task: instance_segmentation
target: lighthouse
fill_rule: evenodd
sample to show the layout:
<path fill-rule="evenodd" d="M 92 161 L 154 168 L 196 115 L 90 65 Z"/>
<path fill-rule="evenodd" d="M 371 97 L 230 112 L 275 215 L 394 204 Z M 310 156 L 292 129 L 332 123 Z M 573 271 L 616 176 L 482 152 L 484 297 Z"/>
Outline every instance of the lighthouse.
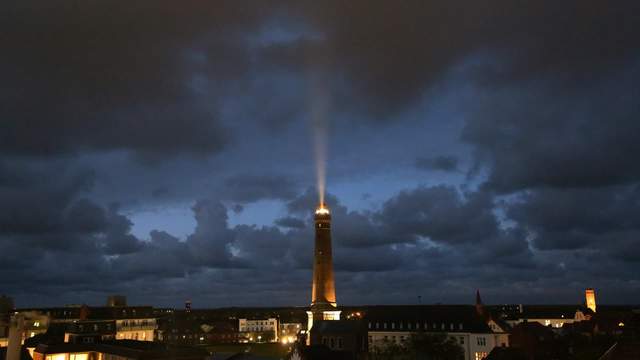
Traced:
<path fill-rule="evenodd" d="M 325 204 L 321 204 L 316 210 L 314 216 L 315 238 L 312 289 L 311 304 L 310 311 L 307 312 L 308 318 L 308 330 L 312 329 L 314 320 L 340 320 L 340 312 L 337 308 L 335 285 L 332 256 L 331 231 L 331 214 L 328 208 Z"/>

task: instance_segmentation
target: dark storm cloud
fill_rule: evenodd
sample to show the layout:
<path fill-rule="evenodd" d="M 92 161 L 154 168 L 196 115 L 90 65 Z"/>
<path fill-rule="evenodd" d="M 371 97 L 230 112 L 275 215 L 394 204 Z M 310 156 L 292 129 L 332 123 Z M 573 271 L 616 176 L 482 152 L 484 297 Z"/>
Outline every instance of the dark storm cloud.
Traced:
<path fill-rule="evenodd" d="M 449 172 L 458 170 L 458 158 L 451 156 L 447 156 L 441 155 L 443 156 L 429 157 L 431 158 L 421 157 L 417 158 L 415 162 L 415 166 L 419 169 L 426 170 L 434 170 L 445 171 Z"/>
<path fill-rule="evenodd" d="M 258 3 L 251 7 L 233 6 L 220 2 L 208 5 L 191 3 L 178 6 L 169 1 L 142 2 L 135 6 L 118 6 L 105 2 L 83 3 L 60 1 L 45 5 L 38 2 L 15 2 L 5 5 L 1 22 L 4 36 L 4 51 L 0 62 L 5 86 L 0 91 L 0 115 L 5 125 L 0 135 L 0 148 L 3 152 L 42 155 L 90 150 L 132 149 L 148 157 L 158 154 L 171 155 L 182 152 L 207 153 L 219 151 L 225 143 L 227 136 L 210 101 L 201 102 L 192 87 L 192 78 L 201 73 L 221 80 L 243 72 L 242 37 L 260 23 Z M 207 65 L 198 69 L 197 59 L 189 56 L 191 52 L 202 53 Z M 221 52 L 237 58 L 220 56 Z"/>
<path fill-rule="evenodd" d="M 225 196 L 234 202 L 247 203 L 265 199 L 276 199 L 287 200 L 292 198 L 296 195 L 295 187 L 295 183 L 289 178 L 285 176 L 241 174 L 227 178 L 224 183 Z"/>
<path fill-rule="evenodd" d="M 508 192 L 534 187 L 572 188 L 577 187 L 596 187 L 637 182 L 640 178 L 640 169 L 634 155 L 640 153 L 640 144 L 634 135 L 640 133 L 640 105 L 635 100 L 640 94 L 636 84 L 640 79 L 640 67 L 635 63 L 614 71 L 609 79 L 586 82 L 581 89 L 568 89 L 556 80 L 541 80 L 525 83 L 525 87 L 516 89 L 510 86 L 494 91 L 489 90 L 481 96 L 480 105 L 474 107 L 463 133 L 463 139 L 476 146 L 478 160 L 486 163 L 492 168 L 486 186 L 503 192 Z"/>
<path fill-rule="evenodd" d="M 302 220 L 298 218 L 292 217 L 288 216 L 290 217 L 285 217 L 276 219 L 274 223 L 279 226 L 287 228 L 295 228 L 300 229 L 305 227 L 305 222 Z"/>
<path fill-rule="evenodd" d="M 454 188 L 446 186 L 437 186 L 435 187 L 422 187 L 402 192 L 385 203 L 379 216 L 379 220 L 386 226 L 390 228 L 390 233 L 410 238 L 421 237 L 427 237 L 439 242 L 448 243 L 462 243 L 476 241 L 495 237 L 498 232 L 498 223 L 493 212 L 492 198 L 488 195 L 483 193 L 470 193 L 466 199 Z"/>
<path fill-rule="evenodd" d="M 475 53 L 495 52 L 505 59 L 505 65 L 500 73 L 493 73 L 488 81 L 509 81 L 563 73 L 565 78 L 577 81 L 587 78 L 611 65 L 617 65 L 638 53 L 635 41 L 640 31 L 634 16 L 640 11 L 639 5 L 632 1 L 625 1 L 614 6 L 596 1 L 572 1 L 560 3 L 547 1 L 518 3 L 504 0 L 479 3 L 464 1 L 433 2 L 409 1 L 391 5 L 386 1 L 311 2 L 298 6 L 302 15 L 321 32 L 325 46 L 331 49 L 332 58 L 330 64 L 335 65 L 335 73 L 346 73 L 357 93 L 365 94 L 370 99 L 363 105 L 372 110 L 373 116 L 389 110 L 397 110 L 416 100 L 428 86 L 442 79 L 442 75 L 458 62 Z M 305 55 L 310 51 L 299 51 L 301 64 L 306 64 Z"/>
<path fill-rule="evenodd" d="M 635 186 L 609 187 L 594 189 L 547 189 L 532 191 L 521 196 L 519 200 L 508 207 L 508 216 L 524 226 L 534 234 L 533 244 L 540 249 L 570 249 L 587 248 L 600 250 L 605 253 L 615 252 L 617 257 L 623 254 L 619 250 L 629 245 L 629 239 L 636 235 L 640 230 L 640 187 Z M 627 259 L 636 258 L 638 253 L 632 247 L 628 247 Z"/>

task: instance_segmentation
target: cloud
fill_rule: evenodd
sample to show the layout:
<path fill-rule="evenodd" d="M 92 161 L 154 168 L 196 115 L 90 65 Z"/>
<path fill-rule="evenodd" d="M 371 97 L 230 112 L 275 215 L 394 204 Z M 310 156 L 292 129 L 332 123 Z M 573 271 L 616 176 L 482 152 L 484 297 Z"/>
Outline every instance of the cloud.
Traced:
<path fill-rule="evenodd" d="M 640 114 L 640 108 L 633 99 L 639 93 L 634 85 L 640 78 L 640 67 L 625 65 L 605 81 L 597 78 L 585 82 L 581 88 L 572 88 L 551 79 L 538 79 L 517 88 L 506 86 L 493 91 L 489 90 L 482 95 L 478 106 L 474 107 L 462 135 L 464 140 L 475 146 L 477 161 L 491 168 L 486 186 L 501 192 L 511 192 L 529 188 L 547 187 L 568 189 L 576 187 L 589 188 L 632 183 L 640 180 L 640 168 L 630 154 L 640 153 L 640 146 L 633 135 L 640 130 L 640 123 L 635 120 Z"/>
<path fill-rule="evenodd" d="M 284 218 L 280 218 L 276 219 L 274 223 L 279 226 L 287 228 L 301 229 L 305 227 L 305 222 L 302 220 L 298 218 L 292 217 L 282 217 Z"/>
<path fill-rule="evenodd" d="M 278 199 L 285 200 L 292 199 L 295 195 L 295 183 L 289 178 L 285 176 L 269 175 L 260 175 L 242 174 L 232 176 L 227 178 L 224 183 L 224 197 L 236 202 L 243 203 L 248 203 L 255 202 L 259 200 L 270 199 Z"/>
<path fill-rule="evenodd" d="M 416 168 L 423 170 L 436 170 L 448 172 L 457 171 L 458 169 L 458 158 L 451 156 L 446 156 L 442 155 L 440 156 L 432 157 L 428 158 L 424 157 L 418 157 L 415 162 Z"/>
<path fill-rule="evenodd" d="M 626 255 L 621 251 L 640 230 L 640 220 L 637 215 L 640 205 L 640 188 L 637 184 L 629 186 L 616 186 L 593 189 L 543 189 L 526 192 L 508 206 L 507 215 L 529 231 L 533 237 L 532 242 L 537 248 L 545 250 L 562 249 L 592 249 L 608 255 L 629 260 L 637 259 L 637 253 L 632 248 L 628 248 Z"/>

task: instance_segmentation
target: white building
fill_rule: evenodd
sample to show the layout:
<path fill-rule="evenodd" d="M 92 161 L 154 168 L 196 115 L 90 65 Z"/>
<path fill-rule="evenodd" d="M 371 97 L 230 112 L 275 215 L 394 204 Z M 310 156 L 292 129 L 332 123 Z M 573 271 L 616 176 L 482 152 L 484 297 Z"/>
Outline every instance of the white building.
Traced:
<path fill-rule="evenodd" d="M 494 328 L 477 315 L 475 307 L 463 305 L 428 305 L 426 306 L 373 306 L 368 308 L 364 318 L 368 328 L 369 351 L 374 351 L 375 347 L 384 346 L 390 342 L 400 344 L 409 340 L 413 334 L 420 333 L 433 334 L 440 333 L 452 338 L 464 349 L 465 360 L 482 360 L 495 346 L 508 346 L 508 335 L 501 326 L 494 322 Z"/>
<path fill-rule="evenodd" d="M 239 325 L 238 329 L 240 333 L 244 333 L 249 336 L 248 341 L 253 342 L 257 342 L 268 341 L 277 342 L 279 338 L 278 329 L 278 319 L 274 318 L 262 319 L 251 319 L 241 318 L 239 321 Z M 255 333 L 255 337 L 248 334 Z M 259 333 L 266 333 L 263 335 Z"/>

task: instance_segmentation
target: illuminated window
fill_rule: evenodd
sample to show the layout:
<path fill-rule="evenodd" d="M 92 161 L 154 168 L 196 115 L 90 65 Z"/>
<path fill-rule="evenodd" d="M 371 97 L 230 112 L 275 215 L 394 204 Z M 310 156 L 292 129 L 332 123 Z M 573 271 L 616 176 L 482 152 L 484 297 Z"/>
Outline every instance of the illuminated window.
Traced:
<path fill-rule="evenodd" d="M 551 320 L 545 320 L 545 326 L 549 326 L 551 324 Z"/>
<path fill-rule="evenodd" d="M 64 354 L 58 354 L 48 355 L 46 356 L 46 360 L 66 360 L 66 354 L 62 353 Z"/>
<path fill-rule="evenodd" d="M 475 360 L 483 360 L 487 355 L 487 353 L 485 352 L 476 352 L 475 355 Z"/>
<path fill-rule="evenodd" d="M 33 324 L 34 327 L 39 327 L 40 325 L 39 321 L 35 321 Z"/>

